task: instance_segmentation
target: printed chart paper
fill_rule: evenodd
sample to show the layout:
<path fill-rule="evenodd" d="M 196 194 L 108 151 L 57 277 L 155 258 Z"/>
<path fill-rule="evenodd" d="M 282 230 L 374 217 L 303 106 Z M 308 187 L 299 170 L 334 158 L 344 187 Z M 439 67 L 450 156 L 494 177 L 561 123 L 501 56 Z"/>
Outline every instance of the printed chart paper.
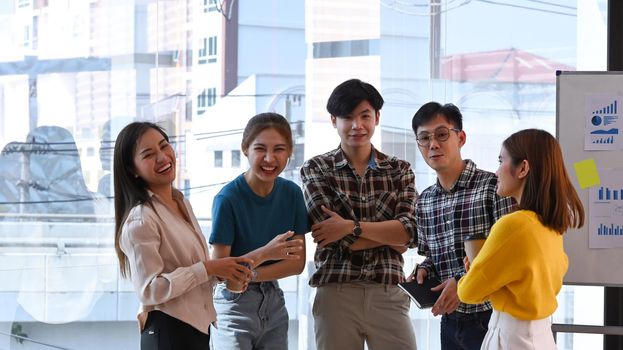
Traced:
<path fill-rule="evenodd" d="M 623 107 L 623 97 L 616 95 L 589 95 L 586 97 L 585 118 L 586 123 L 585 130 L 585 141 L 584 150 L 620 150 L 623 145 L 621 133 L 621 127 L 623 123 L 621 119 L 621 110 Z"/>
<path fill-rule="evenodd" d="M 611 169 L 599 169 L 601 184 L 590 188 L 589 197 L 589 208 L 587 208 L 589 213 L 589 248 L 610 248 L 623 247 L 623 170 L 619 169 L 615 170 Z"/>

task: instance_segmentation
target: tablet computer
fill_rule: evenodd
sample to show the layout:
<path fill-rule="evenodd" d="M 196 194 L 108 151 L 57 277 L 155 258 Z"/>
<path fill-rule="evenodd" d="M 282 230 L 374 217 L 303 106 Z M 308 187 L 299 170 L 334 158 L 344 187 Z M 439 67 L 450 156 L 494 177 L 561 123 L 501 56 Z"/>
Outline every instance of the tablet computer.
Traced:
<path fill-rule="evenodd" d="M 419 309 L 429 308 L 433 306 L 439 297 L 442 291 L 435 292 L 430 290 L 442 283 L 438 279 L 434 278 L 429 278 L 424 280 L 423 284 L 418 284 L 416 280 L 409 282 L 404 282 L 397 284 L 403 291 L 407 293 L 412 300 L 416 305 Z"/>

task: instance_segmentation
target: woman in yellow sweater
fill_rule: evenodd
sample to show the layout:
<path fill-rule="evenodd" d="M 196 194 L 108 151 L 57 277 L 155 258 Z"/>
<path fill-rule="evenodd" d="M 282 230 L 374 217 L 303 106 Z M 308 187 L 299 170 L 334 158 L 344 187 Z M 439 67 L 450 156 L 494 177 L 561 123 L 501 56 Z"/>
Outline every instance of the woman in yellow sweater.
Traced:
<path fill-rule="evenodd" d="M 458 295 L 461 301 L 467 303 L 481 303 L 486 300 L 490 300 L 494 309 L 486 336 L 481 349 L 556 349 L 551 329 L 551 316 L 557 307 L 556 296 L 561 288 L 564 275 L 568 267 L 568 258 L 564 251 L 562 236 L 569 227 L 581 227 L 584 223 L 584 210 L 577 194 L 570 181 L 564 166 L 561 149 L 555 138 L 545 130 L 527 129 L 513 134 L 503 142 L 499 160 L 497 193 L 502 196 L 511 196 L 517 201 L 519 210 L 503 217 L 494 225 L 481 251 L 471 264 L 466 261 L 467 274 L 458 282 Z"/>

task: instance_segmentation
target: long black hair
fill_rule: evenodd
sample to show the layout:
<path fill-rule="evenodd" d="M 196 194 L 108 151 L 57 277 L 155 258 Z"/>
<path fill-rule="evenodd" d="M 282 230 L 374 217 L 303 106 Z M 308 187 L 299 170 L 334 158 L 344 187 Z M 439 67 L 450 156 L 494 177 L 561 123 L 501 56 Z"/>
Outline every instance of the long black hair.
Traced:
<path fill-rule="evenodd" d="M 117 138 L 115 143 L 113 159 L 114 194 L 115 220 L 115 248 L 119 262 L 122 277 L 128 277 L 130 273 L 126 255 L 120 250 L 120 237 L 123 224 L 130 210 L 135 206 L 139 204 L 144 204 L 151 205 L 147 183 L 141 178 L 136 175 L 136 170 L 134 164 L 134 158 L 138 141 L 149 129 L 153 129 L 157 131 L 169 142 L 168 136 L 162 128 L 156 124 L 149 122 L 133 122 L 122 129 Z"/>

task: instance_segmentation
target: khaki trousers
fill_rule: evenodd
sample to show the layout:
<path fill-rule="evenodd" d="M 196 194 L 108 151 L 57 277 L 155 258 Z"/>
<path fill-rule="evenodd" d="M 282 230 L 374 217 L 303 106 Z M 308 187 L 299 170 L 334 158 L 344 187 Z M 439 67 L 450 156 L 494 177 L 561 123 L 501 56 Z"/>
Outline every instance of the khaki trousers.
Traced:
<path fill-rule="evenodd" d="M 415 336 L 409 314 L 410 300 L 407 295 L 396 286 L 389 286 L 372 283 L 361 284 L 353 283 L 333 284 L 317 287 L 312 313 L 314 317 L 317 350 L 363 350 L 365 340 L 369 350 L 404 349 L 415 350 L 416 346 Z"/>

